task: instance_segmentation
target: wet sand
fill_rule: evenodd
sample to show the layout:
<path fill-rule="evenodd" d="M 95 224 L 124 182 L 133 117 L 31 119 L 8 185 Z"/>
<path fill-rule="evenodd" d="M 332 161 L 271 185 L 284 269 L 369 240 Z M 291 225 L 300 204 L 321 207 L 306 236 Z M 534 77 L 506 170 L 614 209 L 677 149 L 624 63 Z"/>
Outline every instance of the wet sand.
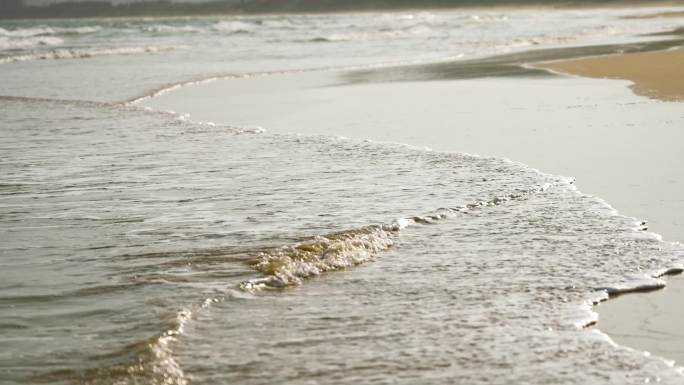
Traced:
<path fill-rule="evenodd" d="M 665 289 L 651 294 L 639 294 L 623 295 L 602 303 L 598 308 L 600 315 L 599 328 L 609 334 L 614 341 L 622 345 L 649 352 L 664 357 L 675 360 L 678 366 L 682 366 L 684 362 L 682 351 L 684 344 L 684 331 L 681 326 L 683 314 L 680 304 L 684 295 L 684 276 L 680 275 L 668 278 L 668 284 Z"/>
<path fill-rule="evenodd" d="M 505 59 L 501 65 L 494 64 L 483 79 L 476 75 L 476 64 L 433 65 L 351 73 L 312 72 L 232 79 L 185 87 L 144 102 L 151 108 L 189 113 L 191 119 L 232 125 L 261 126 L 272 132 L 295 132 L 305 134 L 337 135 L 426 146 L 436 150 L 465 152 L 511 158 L 548 173 L 575 176 L 580 191 L 603 198 L 624 214 L 648 221 L 650 230 L 662 234 L 666 240 L 684 240 L 684 184 L 681 145 L 684 141 L 684 104 L 636 96 L 629 88 L 631 81 L 554 76 L 542 70 L 520 68 Z M 684 363 L 684 344 L 676 327 L 684 312 L 671 298 L 684 292 L 684 279 L 674 277 L 665 291 L 648 294 L 626 295 L 598 306 L 601 318 L 598 326 L 621 344 Z M 664 332 L 674 343 L 660 343 Z M 649 328 L 654 324 L 663 326 L 655 332 Z M 497 77 L 497 72 L 508 76 Z"/>

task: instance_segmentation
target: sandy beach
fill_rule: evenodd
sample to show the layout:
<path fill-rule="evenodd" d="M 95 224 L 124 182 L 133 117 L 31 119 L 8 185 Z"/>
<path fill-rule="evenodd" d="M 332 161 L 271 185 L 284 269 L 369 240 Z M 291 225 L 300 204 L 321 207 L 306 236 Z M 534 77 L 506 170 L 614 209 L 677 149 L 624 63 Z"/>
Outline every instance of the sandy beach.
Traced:
<path fill-rule="evenodd" d="M 640 95 L 666 101 L 684 101 L 684 77 L 682 73 L 684 66 L 684 49 L 677 48 L 672 50 L 653 52 L 623 54 L 577 59 L 543 64 L 541 67 L 555 71 L 587 77 L 630 80 L 634 83 L 630 87 L 634 92 Z"/>
<path fill-rule="evenodd" d="M 542 67 L 587 77 L 553 75 L 543 70 L 520 65 L 570 56 L 580 57 L 605 52 L 606 48 L 589 47 L 549 53 L 537 52 L 483 60 L 490 64 L 478 75 L 477 62 L 404 67 L 347 73 L 325 72 L 295 73 L 222 80 L 200 85 L 188 86 L 142 102 L 151 108 L 187 113 L 193 120 L 245 126 L 262 126 L 271 132 L 297 132 L 313 135 L 336 135 L 425 146 L 440 151 L 452 151 L 504 157 L 527 164 L 544 172 L 575 177 L 581 191 L 604 199 L 623 214 L 647 221 L 649 230 L 661 234 L 667 240 L 684 240 L 684 219 L 678 213 L 684 212 L 684 178 L 680 167 L 684 114 L 680 100 L 684 84 L 677 75 L 684 50 L 678 49 L 557 61 Z M 600 317 L 598 327 L 620 344 L 684 363 L 684 339 L 676 326 L 684 314 L 672 301 L 684 291 L 684 280 L 673 278 L 664 292 L 626 295 L 598 306 Z M 680 42 L 660 42 L 650 48 L 675 48 Z M 660 343 L 666 334 L 669 343 Z M 637 49 L 648 50 L 642 43 Z"/>

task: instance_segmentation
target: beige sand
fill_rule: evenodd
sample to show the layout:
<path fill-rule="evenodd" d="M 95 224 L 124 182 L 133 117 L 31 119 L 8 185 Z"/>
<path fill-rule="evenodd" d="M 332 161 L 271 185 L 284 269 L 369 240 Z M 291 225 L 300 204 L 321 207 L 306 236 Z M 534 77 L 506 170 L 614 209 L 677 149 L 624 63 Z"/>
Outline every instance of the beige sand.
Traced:
<path fill-rule="evenodd" d="M 654 52 L 633 53 L 621 55 L 611 55 L 560 61 L 542 64 L 538 66 L 560 72 L 595 78 L 624 79 L 634 83 L 631 87 L 636 94 L 668 101 L 684 101 L 684 49 L 680 48 L 671 50 Z"/>
<path fill-rule="evenodd" d="M 361 83 L 347 84 L 345 74 L 312 72 L 227 80 L 181 88 L 145 102 L 151 108 L 189 113 L 196 120 L 237 125 L 260 125 L 272 132 L 333 135 L 408 143 L 445 151 L 455 151 L 507 157 L 527 164 L 549 173 L 574 176 L 581 191 L 603 197 L 624 214 L 648 220 L 651 228 L 670 240 L 684 240 L 684 180 L 682 144 L 684 140 L 684 109 L 682 104 L 652 100 L 634 95 L 627 87 L 628 81 L 586 79 L 574 77 L 500 78 L 448 81 Z M 620 343 L 684 363 L 684 343 L 668 345 L 658 343 L 660 335 L 644 328 L 651 322 L 672 326 L 671 335 L 678 333 L 674 328 L 684 317 L 684 309 L 673 304 L 668 312 L 635 311 L 662 294 L 684 289 L 681 284 L 666 291 L 644 295 L 621 296 L 619 304 L 633 301 L 622 307 L 614 307 L 612 300 L 597 307 L 602 319 L 598 326 Z M 616 325 L 626 327 L 628 331 L 615 329 Z M 660 308 L 667 307 L 669 297 Z M 644 337 L 635 340 L 630 335 Z M 642 344 L 643 339 L 654 343 Z M 611 323 L 602 318 L 617 320 Z"/>

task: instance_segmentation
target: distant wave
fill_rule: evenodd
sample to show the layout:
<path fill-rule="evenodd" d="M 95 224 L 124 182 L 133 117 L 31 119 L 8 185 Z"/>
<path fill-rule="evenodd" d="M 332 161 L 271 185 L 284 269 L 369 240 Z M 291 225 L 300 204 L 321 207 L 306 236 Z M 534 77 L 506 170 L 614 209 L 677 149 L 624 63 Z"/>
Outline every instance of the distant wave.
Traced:
<path fill-rule="evenodd" d="M 64 40 L 59 36 L 77 35 L 95 33 L 103 29 L 99 26 L 87 26 L 70 28 L 61 27 L 35 26 L 37 27 L 10 29 L 0 28 L 0 50 L 6 50 L 25 49 L 44 46 L 56 46 L 64 44 Z"/>
<path fill-rule="evenodd" d="M 209 25 L 191 25 L 187 24 L 183 25 L 163 24 L 159 24 L 149 25 L 142 28 L 142 32 L 153 33 L 212 33 L 218 32 L 230 34 L 248 34 L 257 32 L 260 29 L 294 29 L 292 23 L 286 20 L 281 21 L 277 20 L 262 19 L 250 20 L 252 21 L 230 20 L 222 20 Z"/>
<path fill-rule="evenodd" d="M 142 28 L 143 32 L 154 33 L 211 33 L 218 32 L 230 34 L 246 34 L 255 33 L 261 30 L 294 30 L 300 28 L 310 28 L 312 25 L 300 25 L 290 20 L 283 19 L 259 18 L 258 19 L 240 20 L 221 20 L 209 25 L 199 24 L 195 25 L 187 24 L 182 25 L 166 24 L 159 24 L 149 25 Z"/>
<path fill-rule="evenodd" d="M 52 36 L 41 36 L 31 37 L 13 38 L 9 38 L 4 36 L 0 36 L 0 50 L 24 49 L 36 47 L 41 46 L 57 46 L 63 44 L 64 40 L 60 38 Z"/>
<path fill-rule="evenodd" d="M 28 37 L 44 35 L 51 35 L 55 34 L 54 29 L 50 27 L 46 27 L 42 26 L 43 27 L 24 28 L 20 28 L 13 30 L 8 30 L 0 27 L 0 36 L 15 37 Z"/>
<path fill-rule="evenodd" d="M 254 31 L 257 26 L 252 23 L 248 23 L 240 21 L 222 21 L 215 23 L 211 28 L 216 31 L 234 33 L 250 33 Z"/>
<path fill-rule="evenodd" d="M 431 30 L 430 27 L 417 25 L 404 28 L 388 28 L 372 31 L 353 33 L 335 33 L 323 36 L 317 36 L 303 41 L 306 42 L 333 42 L 354 41 L 358 41 L 380 39 L 388 39 L 430 34 Z"/>
<path fill-rule="evenodd" d="M 0 36 L 13 37 L 30 37 L 37 36 L 60 35 L 88 34 L 98 32 L 102 30 L 102 26 L 87 26 L 68 28 L 70 27 L 59 27 L 38 26 L 30 28 L 19 28 L 12 30 L 8 30 L 0 27 Z"/>
<path fill-rule="evenodd" d="M 318 36 L 304 41 L 306 42 L 323 43 L 336 42 L 347 41 L 351 40 L 351 37 L 346 35 L 336 34 L 338 35 L 322 36 Z"/>
<path fill-rule="evenodd" d="M 178 48 L 174 46 L 146 46 L 144 47 L 132 47 L 110 48 L 71 48 L 55 49 L 42 52 L 38 52 L 8 56 L 0 58 L 0 64 L 23 61 L 44 60 L 79 59 L 101 56 L 123 55 L 149 53 L 168 51 Z"/>
<path fill-rule="evenodd" d="M 156 33 L 176 33 L 180 32 L 185 33 L 190 33 L 201 32 L 201 29 L 193 26 L 187 25 L 179 26 L 175 26 L 163 24 L 154 24 L 156 25 L 146 26 L 144 29 L 145 32 Z"/>

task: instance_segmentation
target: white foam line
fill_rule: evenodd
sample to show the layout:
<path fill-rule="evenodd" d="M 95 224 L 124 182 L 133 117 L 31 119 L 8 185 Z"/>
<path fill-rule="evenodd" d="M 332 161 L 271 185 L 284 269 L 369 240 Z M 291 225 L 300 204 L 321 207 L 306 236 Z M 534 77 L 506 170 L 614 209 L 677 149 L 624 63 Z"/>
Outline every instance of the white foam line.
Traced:
<path fill-rule="evenodd" d="M 42 52 L 37 52 L 26 54 L 8 56 L 0 58 L 0 64 L 4 64 L 16 62 L 44 60 L 53 60 L 82 59 L 103 56 L 125 55 L 162 52 L 182 48 L 182 46 L 144 46 L 142 47 L 97 48 L 58 48 Z"/>

